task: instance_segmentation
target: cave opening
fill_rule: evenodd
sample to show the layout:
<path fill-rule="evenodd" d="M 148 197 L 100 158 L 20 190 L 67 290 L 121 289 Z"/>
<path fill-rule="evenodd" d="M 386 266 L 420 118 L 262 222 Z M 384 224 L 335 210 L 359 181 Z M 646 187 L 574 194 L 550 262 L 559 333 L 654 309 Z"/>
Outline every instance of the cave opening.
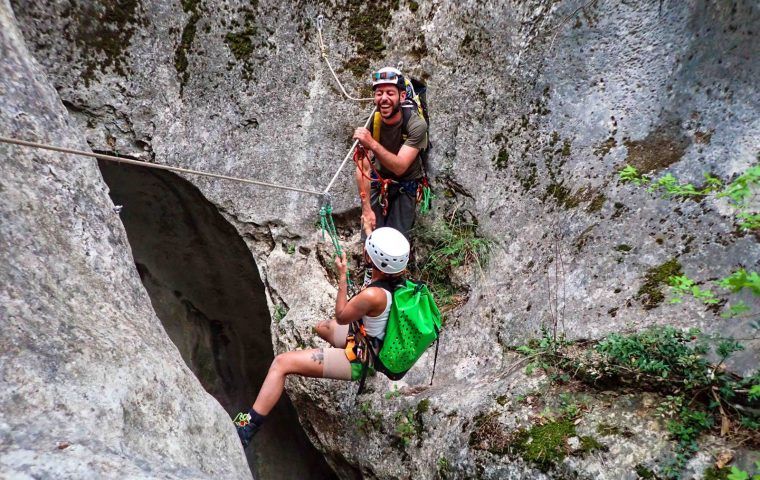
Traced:
<path fill-rule="evenodd" d="M 236 230 L 202 194 L 194 185 L 174 173 L 128 165 L 119 165 L 101 161 L 99 165 L 114 204 L 122 206 L 120 217 L 125 227 L 137 269 L 159 319 L 184 360 L 203 386 L 223 407 L 232 418 L 238 411 L 247 411 L 260 387 L 273 357 L 270 327 L 271 322 L 263 284 L 251 252 Z M 288 397 L 284 395 L 245 454 L 255 479 L 331 479 L 336 477 L 323 456 L 308 440 L 299 422 L 297 414 Z"/>

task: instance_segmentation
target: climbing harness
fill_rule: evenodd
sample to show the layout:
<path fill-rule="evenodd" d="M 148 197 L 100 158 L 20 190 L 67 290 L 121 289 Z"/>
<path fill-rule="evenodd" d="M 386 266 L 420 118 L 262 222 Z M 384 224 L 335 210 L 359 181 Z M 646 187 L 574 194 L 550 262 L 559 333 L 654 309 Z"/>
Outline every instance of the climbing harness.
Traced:
<path fill-rule="evenodd" d="M 135 165 L 150 168 L 173 171 L 189 174 L 216 178 L 267 187 L 287 190 L 310 194 L 312 195 L 323 196 L 325 192 L 321 192 L 283 185 L 260 181 L 217 174 L 154 163 L 127 158 L 78 150 L 12 138 L 0 136 L 0 143 L 10 144 L 42 149 L 71 154 L 95 158 L 102 160 Z"/>
<path fill-rule="evenodd" d="M 354 161 L 363 178 L 370 181 L 371 183 L 379 185 L 379 203 L 383 209 L 383 216 L 387 216 L 388 204 L 388 189 L 390 185 L 397 182 L 391 179 L 383 179 L 370 160 L 365 148 L 360 145 L 354 152 Z M 364 160 L 368 163 L 372 171 L 371 176 L 368 176 L 364 170 L 363 165 Z M 360 195 L 363 199 L 368 195 L 364 188 L 364 182 L 360 182 Z"/>
<path fill-rule="evenodd" d="M 323 42 L 322 31 L 324 17 L 321 13 L 317 18 L 317 26 L 318 38 L 320 46 L 321 54 L 340 89 L 345 97 L 350 100 L 357 101 L 373 101 L 373 98 L 357 98 L 348 94 L 336 74 L 329 61 L 327 53 L 327 48 Z"/>

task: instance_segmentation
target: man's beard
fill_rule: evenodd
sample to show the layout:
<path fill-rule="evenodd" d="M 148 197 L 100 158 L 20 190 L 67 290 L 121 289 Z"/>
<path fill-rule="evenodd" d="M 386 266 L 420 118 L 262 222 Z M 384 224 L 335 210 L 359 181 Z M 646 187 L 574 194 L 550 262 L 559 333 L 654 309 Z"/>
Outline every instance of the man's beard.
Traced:
<path fill-rule="evenodd" d="M 393 117 L 396 113 L 400 111 L 401 106 L 401 102 L 400 101 L 396 103 L 391 112 L 391 113 L 387 115 L 383 115 L 383 118 L 388 118 Z"/>

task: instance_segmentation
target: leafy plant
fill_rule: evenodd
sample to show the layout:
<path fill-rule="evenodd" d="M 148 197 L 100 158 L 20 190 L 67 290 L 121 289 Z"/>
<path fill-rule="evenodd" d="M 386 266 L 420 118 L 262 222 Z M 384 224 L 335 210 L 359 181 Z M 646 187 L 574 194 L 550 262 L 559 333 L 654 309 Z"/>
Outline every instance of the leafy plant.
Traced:
<path fill-rule="evenodd" d="M 737 210 L 736 218 L 739 222 L 739 228 L 747 231 L 760 229 L 760 214 L 752 204 L 751 200 L 755 197 L 760 186 L 760 165 L 753 166 L 726 186 L 724 186 L 721 180 L 708 173 L 704 173 L 705 181 L 704 187 L 698 188 L 689 183 L 681 183 L 670 172 L 657 179 L 641 174 L 634 166 L 626 165 L 618 174 L 619 180 L 624 183 L 632 183 L 638 186 L 646 185 L 649 192 L 663 192 L 666 197 L 689 197 L 714 195 L 716 199 L 727 198 L 731 199 L 731 206 Z M 760 161 L 760 152 L 757 157 Z"/>
<path fill-rule="evenodd" d="M 368 435 L 372 431 L 379 431 L 382 425 L 383 420 L 382 415 L 374 410 L 370 402 L 362 402 L 359 406 L 359 414 L 355 418 L 355 424 L 358 430 Z"/>
<path fill-rule="evenodd" d="M 686 294 L 691 296 L 707 305 L 717 305 L 724 301 L 726 306 L 721 316 L 725 318 L 732 318 L 753 310 L 742 301 L 737 301 L 733 303 L 728 303 L 727 299 L 721 300 L 712 290 L 700 288 L 692 279 L 685 275 L 675 275 L 668 278 L 672 293 L 671 303 L 682 303 Z M 749 272 L 742 268 L 730 275 L 719 280 L 716 285 L 732 294 L 738 293 L 745 289 L 750 290 L 755 296 L 760 296 L 760 275 L 756 272 Z"/>
<path fill-rule="evenodd" d="M 729 418 L 735 419 L 734 428 L 756 433 L 760 423 L 756 410 L 760 403 L 760 372 L 742 379 L 723 371 L 720 367 L 732 354 L 745 348 L 742 344 L 729 337 L 707 336 L 697 329 L 682 330 L 669 326 L 656 326 L 631 334 L 611 334 L 591 347 L 592 355 L 577 354 L 578 346 L 565 341 L 557 342 L 545 331 L 542 340 L 534 340 L 516 350 L 532 359 L 533 368 L 543 367 L 552 379 L 561 379 L 560 372 L 591 384 L 618 384 L 622 382 L 666 394 L 666 400 L 657 411 L 668 419 L 668 431 L 677 444 L 674 457 L 662 467 L 662 475 L 667 478 L 678 478 L 682 469 L 695 452 L 699 436 L 716 425 L 730 424 Z M 561 416 L 570 419 L 584 407 L 569 396 L 560 396 Z M 711 364 L 705 356 L 712 351 L 719 359 L 718 364 Z"/>
<path fill-rule="evenodd" d="M 749 480 L 750 476 L 748 472 L 738 468 L 734 466 L 732 466 L 729 474 L 726 478 L 729 480 Z M 752 474 L 751 480 L 760 480 L 760 461 L 756 461 L 755 463 L 756 473 Z"/>
<path fill-rule="evenodd" d="M 286 315 L 288 311 L 286 307 L 281 304 L 277 304 L 275 307 L 274 312 L 274 318 L 275 322 L 279 323 Z"/>
<path fill-rule="evenodd" d="M 387 400 L 400 397 L 401 396 L 401 392 L 399 391 L 398 387 L 395 383 L 393 386 L 393 390 L 389 391 L 384 394 L 384 398 Z"/>
<path fill-rule="evenodd" d="M 441 456 L 437 459 L 436 463 L 437 469 L 439 474 L 444 475 L 448 474 L 450 470 L 450 464 L 448 460 L 445 456 Z"/>
<path fill-rule="evenodd" d="M 422 423 L 415 409 L 410 407 L 397 413 L 395 417 L 395 427 L 394 429 L 400 438 L 402 445 L 406 448 L 411 444 L 415 437 L 419 437 L 422 432 Z"/>
<path fill-rule="evenodd" d="M 486 267 L 492 247 L 492 242 L 478 234 L 476 223 L 466 221 L 460 216 L 454 214 L 449 222 L 439 220 L 432 224 L 420 225 L 413 231 L 415 246 L 417 253 L 411 272 L 431 288 L 437 300 L 444 305 L 453 303 L 458 292 L 451 282 L 451 276 L 454 270 L 460 267 L 476 265 L 480 268 Z"/>

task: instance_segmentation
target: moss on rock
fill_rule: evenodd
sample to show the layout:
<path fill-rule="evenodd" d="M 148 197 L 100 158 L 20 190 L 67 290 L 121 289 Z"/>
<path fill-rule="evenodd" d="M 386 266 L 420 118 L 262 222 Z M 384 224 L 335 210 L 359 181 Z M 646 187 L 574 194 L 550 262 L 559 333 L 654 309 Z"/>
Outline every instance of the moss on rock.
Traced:
<path fill-rule="evenodd" d="M 380 0 L 372 2 L 364 2 L 357 0 L 349 0 L 346 6 L 349 11 L 348 31 L 357 44 L 355 56 L 344 65 L 344 69 L 351 71 L 358 78 L 367 75 L 371 60 L 381 57 L 386 47 L 383 41 L 383 33 L 390 24 L 393 12 L 399 9 L 399 0 Z"/>
<path fill-rule="evenodd" d="M 125 77 L 128 73 L 128 64 L 126 58 L 126 53 L 137 26 L 147 24 L 147 20 L 140 14 L 142 9 L 140 0 L 96 0 L 96 1 L 76 3 L 65 9 L 61 16 L 75 20 L 70 30 L 74 41 L 85 54 L 82 77 L 87 87 L 94 78 L 96 70 L 106 73 L 110 68 L 118 74 Z"/>
<path fill-rule="evenodd" d="M 628 150 L 626 163 L 634 167 L 642 174 L 648 174 L 666 168 L 680 160 L 689 144 L 688 138 L 684 136 L 677 124 L 673 123 L 659 128 L 651 132 L 644 139 L 635 141 L 627 140 L 624 143 Z"/>
<path fill-rule="evenodd" d="M 568 438 L 575 435 L 575 427 L 571 419 L 561 419 L 541 425 L 535 426 L 530 429 L 518 432 L 512 445 L 517 453 L 525 460 L 537 465 L 544 472 L 564 459 L 566 455 L 566 442 Z"/>
<path fill-rule="evenodd" d="M 175 51 L 175 69 L 179 78 L 180 84 L 180 95 L 189 78 L 189 74 L 187 70 L 189 64 L 188 57 L 188 53 L 191 48 L 197 32 L 197 24 L 201 17 L 201 5 L 200 0 L 182 0 L 181 4 L 184 12 L 190 15 L 184 27 L 181 35 L 180 42 Z"/>
<path fill-rule="evenodd" d="M 645 275 L 644 283 L 637 292 L 635 298 L 641 302 L 645 310 L 649 310 L 657 307 L 664 301 L 665 297 L 662 288 L 670 277 L 682 274 L 682 268 L 679 262 L 674 258 L 658 266 L 649 269 Z"/>

